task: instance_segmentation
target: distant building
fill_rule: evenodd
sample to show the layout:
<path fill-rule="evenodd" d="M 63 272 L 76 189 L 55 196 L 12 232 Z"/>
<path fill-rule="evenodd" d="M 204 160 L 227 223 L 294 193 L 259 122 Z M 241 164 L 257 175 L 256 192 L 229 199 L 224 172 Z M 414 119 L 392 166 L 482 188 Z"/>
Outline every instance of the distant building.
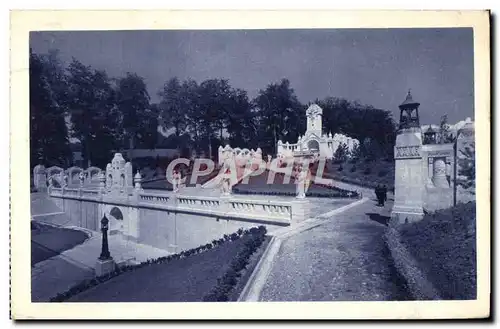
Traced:
<path fill-rule="evenodd" d="M 277 150 L 277 156 L 280 157 L 288 158 L 305 155 L 317 155 L 321 158 L 328 159 L 332 159 L 339 145 L 344 144 L 346 145 L 349 152 L 353 150 L 359 144 L 359 140 L 340 134 L 323 134 L 322 129 L 322 108 L 315 104 L 313 104 L 306 110 L 307 122 L 307 129 L 304 135 L 299 137 L 297 143 L 294 144 L 284 143 L 280 140 L 278 141 Z"/>

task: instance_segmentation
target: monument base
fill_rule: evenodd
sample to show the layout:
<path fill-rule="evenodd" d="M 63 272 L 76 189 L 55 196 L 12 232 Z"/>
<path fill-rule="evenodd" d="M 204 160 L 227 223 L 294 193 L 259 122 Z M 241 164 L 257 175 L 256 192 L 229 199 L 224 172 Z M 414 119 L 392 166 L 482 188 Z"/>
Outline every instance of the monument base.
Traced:
<path fill-rule="evenodd" d="M 422 220 L 424 216 L 423 207 L 411 207 L 399 206 L 395 205 L 392 210 L 391 215 L 391 224 L 402 224 L 414 222 Z"/>
<path fill-rule="evenodd" d="M 305 199 L 298 199 L 296 198 L 292 203 L 292 214 L 293 218 L 292 219 L 293 223 L 298 223 L 303 221 L 309 218 L 310 207 L 309 200 Z"/>
<path fill-rule="evenodd" d="M 113 258 L 112 258 L 104 260 L 98 259 L 96 263 L 95 269 L 95 273 L 97 277 L 108 274 L 114 271 L 116 266 L 115 262 Z"/>

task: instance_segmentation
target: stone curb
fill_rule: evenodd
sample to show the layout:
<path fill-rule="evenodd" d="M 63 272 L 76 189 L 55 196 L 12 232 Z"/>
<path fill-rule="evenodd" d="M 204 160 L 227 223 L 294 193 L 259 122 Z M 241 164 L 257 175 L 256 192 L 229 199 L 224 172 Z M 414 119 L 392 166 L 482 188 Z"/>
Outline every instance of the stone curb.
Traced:
<path fill-rule="evenodd" d="M 281 240 L 277 236 L 273 236 L 267 246 L 259 261 L 253 271 L 246 284 L 237 301 L 240 302 L 255 302 L 259 301 L 260 294 L 270 272 L 273 264 L 274 259 L 278 252 L 281 246 Z"/>
<path fill-rule="evenodd" d="M 389 227 L 385 234 L 386 245 L 387 245 L 394 262 L 396 269 L 406 281 L 409 292 L 415 300 L 442 300 L 437 290 L 421 270 L 417 261 L 410 253 L 408 249 L 400 242 L 400 234 L 395 228 Z"/>

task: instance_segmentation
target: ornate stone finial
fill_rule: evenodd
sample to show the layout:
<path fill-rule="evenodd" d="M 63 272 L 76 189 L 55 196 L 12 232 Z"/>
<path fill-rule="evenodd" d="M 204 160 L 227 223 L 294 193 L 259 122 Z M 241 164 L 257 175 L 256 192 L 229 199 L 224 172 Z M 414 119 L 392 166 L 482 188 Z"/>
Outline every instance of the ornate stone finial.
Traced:
<path fill-rule="evenodd" d="M 140 189 L 141 187 L 142 177 L 138 169 L 137 172 L 135 176 L 134 177 L 134 181 L 135 187 L 136 189 Z"/>
<path fill-rule="evenodd" d="M 101 188 L 105 188 L 106 184 L 106 176 L 104 172 L 102 170 L 99 174 L 99 178 L 98 176 L 99 182 L 99 187 Z"/>
<path fill-rule="evenodd" d="M 84 184 L 85 176 L 82 170 L 79 175 L 80 186 L 83 186 Z"/>

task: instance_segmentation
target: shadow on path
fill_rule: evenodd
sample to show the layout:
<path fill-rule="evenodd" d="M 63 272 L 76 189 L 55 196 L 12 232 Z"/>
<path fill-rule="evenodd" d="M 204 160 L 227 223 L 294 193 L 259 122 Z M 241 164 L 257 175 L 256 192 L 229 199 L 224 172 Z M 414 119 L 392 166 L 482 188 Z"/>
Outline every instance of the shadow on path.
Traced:
<path fill-rule="evenodd" d="M 389 216 L 384 216 L 377 213 L 366 213 L 367 217 L 368 215 L 370 219 L 383 225 L 388 226 L 388 225 L 390 218 Z"/>

